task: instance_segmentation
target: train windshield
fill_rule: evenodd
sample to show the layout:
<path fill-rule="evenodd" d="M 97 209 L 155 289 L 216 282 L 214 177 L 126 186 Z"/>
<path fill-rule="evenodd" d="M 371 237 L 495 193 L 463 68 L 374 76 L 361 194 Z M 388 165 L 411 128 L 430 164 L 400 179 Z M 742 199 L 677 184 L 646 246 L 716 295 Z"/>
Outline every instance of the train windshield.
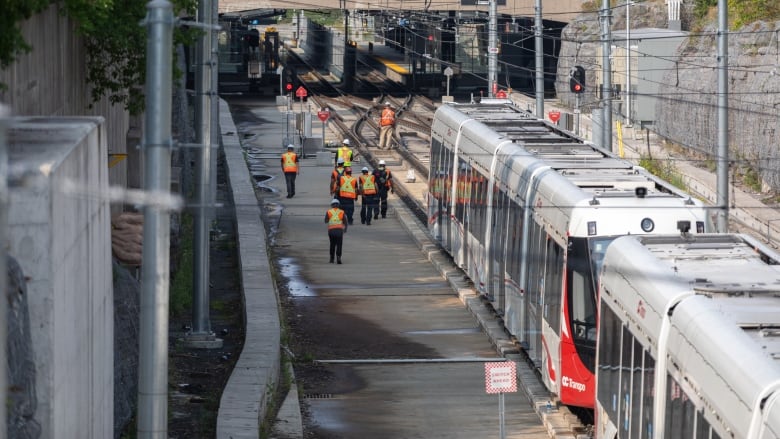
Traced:
<path fill-rule="evenodd" d="M 597 316 L 596 317 L 598 279 L 606 249 L 615 237 L 600 237 L 596 238 L 572 238 L 570 243 L 568 257 L 568 293 L 570 322 L 575 340 L 586 341 L 595 341 L 596 337 L 595 329 Z"/>

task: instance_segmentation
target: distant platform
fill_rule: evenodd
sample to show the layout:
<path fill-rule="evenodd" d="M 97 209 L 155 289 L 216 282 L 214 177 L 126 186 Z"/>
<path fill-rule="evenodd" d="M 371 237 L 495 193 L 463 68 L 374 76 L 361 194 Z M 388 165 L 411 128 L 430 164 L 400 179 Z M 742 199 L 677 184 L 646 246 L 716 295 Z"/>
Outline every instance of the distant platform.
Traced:
<path fill-rule="evenodd" d="M 368 62 L 375 68 L 392 80 L 404 84 L 408 84 L 408 79 L 411 74 L 411 66 L 405 60 L 404 54 L 384 45 L 375 43 L 370 45 L 366 43 L 358 43 L 358 51 L 363 61 Z"/>

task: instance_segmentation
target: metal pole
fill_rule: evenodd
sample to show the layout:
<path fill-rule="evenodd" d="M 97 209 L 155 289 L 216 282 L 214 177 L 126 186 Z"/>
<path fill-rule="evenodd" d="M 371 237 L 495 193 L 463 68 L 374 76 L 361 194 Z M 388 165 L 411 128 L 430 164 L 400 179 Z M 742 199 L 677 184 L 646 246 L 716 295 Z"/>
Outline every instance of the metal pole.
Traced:
<path fill-rule="evenodd" d="M 602 61 L 603 83 L 602 87 L 603 105 L 604 109 L 602 123 L 603 134 L 602 139 L 604 148 L 612 152 L 612 95 L 611 91 L 612 87 L 611 74 L 611 12 L 609 0 L 603 0 L 602 9 Z"/>
<path fill-rule="evenodd" d="M 499 397 L 499 429 L 500 439 L 506 439 L 505 426 L 505 408 L 504 393 L 500 391 L 498 395 Z"/>
<path fill-rule="evenodd" d="M 544 98 L 545 94 L 544 75 L 544 66 L 543 35 L 542 6 L 541 0 L 535 0 L 535 47 L 536 93 L 536 108 L 537 118 L 544 119 Z"/>
<path fill-rule="evenodd" d="M 575 102 L 575 111 L 574 109 L 575 117 L 575 135 L 579 136 L 580 132 L 580 94 L 576 94 L 575 97 L 576 101 Z"/>
<path fill-rule="evenodd" d="M 8 214 L 8 204 L 9 200 L 7 182 L 8 165 L 7 142 L 6 132 L 8 123 L 8 117 L 10 112 L 6 106 L 0 105 L 0 353 L 3 359 L 0 363 L 0 401 L 4 401 L 0 406 L 0 437 L 5 437 L 7 430 L 6 421 L 7 409 L 6 405 L 7 375 L 7 360 L 8 356 L 7 343 L 7 299 L 8 295 L 7 288 L 7 259 L 6 245 Z"/>
<path fill-rule="evenodd" d="M 729 200 L 728 189 L 728 166 L 729 162 L 728 151 L 728 144 L 729 140 L 728 131 L 729 120 L 728 115 L 728 27 L 727 0 L 718 0 L 718 106 L 718 139 L 717 184 L 717 205 L 719 209 L 717 217 L 717 231 L 723 233 L 728 231 Z"/>
<path fill-rule="evenodd" d="M 212 11 L 212 0 L 200 0 L 198 10 L 199 20 L 204 24 L 205 32 L 198 41 L 198 60 L 196 72 L 196 85 L 197 89 L 196 118 L 198 125 L 196 142 L 200 147 L 199 153 L 196 157 L 196 170 L 195 207 L 193 211 L 193 282 L 192 335 L 198 336 L 210 333 L 209 306 L 209 221 L 206 206 L 210 205 L 210 185 L 212 138 L 212 107 L 210 97 L 212 90 L 213 61 L 211 57 Z"/>
<path fill-rule="evenodd" d="M 169 274 L 170 222 L 169 214 L 159 206 L 147 205 L 144 209 L 143 259 L 142 266 L 142 288 L 140 303 L 139 375 L 137 437 L 167 439 L 168 353 Z M 146 78 L 146 108 L 144 128 L 145 168 L 145 190 L 151 193 L 168 193 L 170 189 L 171 110 L 172 104 L 172 58 L 174 17 L 171 3 L 166 0 L 152 0 L 147 4 L 148 14 L 145 24 L 148 28 Z"/>
<path fill-rule="evenodd" d="M 489 0 L 489 12 L 488 59 L 488 96 L 492 98 L 495 97 L 495 90 L 497 87 L 497 64 L 498 52 L 497 29 L 497 0 Z"/>
<path fill-rule="evenodd" d="M 634 3 L 628 0 L 626 3 L 626 127 L 631 127 L 631 52 L 631 47 L 630 40 L 631 42 L 630 13 L 630 8 Z"/>

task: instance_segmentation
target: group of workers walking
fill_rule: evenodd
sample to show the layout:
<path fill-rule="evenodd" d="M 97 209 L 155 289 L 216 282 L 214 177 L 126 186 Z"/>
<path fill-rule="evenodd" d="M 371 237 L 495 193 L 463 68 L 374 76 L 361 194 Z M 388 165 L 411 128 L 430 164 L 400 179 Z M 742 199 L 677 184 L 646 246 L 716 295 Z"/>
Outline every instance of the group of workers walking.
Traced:
<path fill-rule="evenodd" d="M 344 139 L 336 154 L 335 167 L 331 174 L 329 193 L 333 198 L 325 215 L 330 243 L 329 250 L 329 262 L 342 264 L 343 237 L 349 225 L 353 224 L 355 205 L 358 196 L 362 197 L 360 215 L 361 224 L 371 225 L 371 221 L 386 217 L 388 209 L 388 193 L 394 193 L 394 188 L 391 171 L 387 169 L 385 160 L 380 160 L 376 169 L 371 173 L 368 167 L 362 167 L 361 174 L 356 177 L 352 175 L 352 163 L 354 159 L 354 153 L 351 148 L 349 139 Z M 294 145 L 287 145 L 287 152 L 282 154 L 281 163 L 286 182 L 287 198 L 292 198 L 295 194 L 295 180 L 299 172 L 299 159 L 294 150 Z M 387 150 L 395 123 L 395 113 L 392 109 L 390 103 L 386 102 L 380 118 L 380 136 L 378 148 Z"/>
<path fill-rule="evenodd" d="M 356 177 L 352 174 L 353 153 L 349 146 L 350 140 L 345 138 L 336 155 L 336 163 L 330 179 L 330 193 L 333 197 L 330 209 L 326 212 L 325 221 L 328 225 L 328 233 L 330 241 L 329 257 L 332 264 L 336 260 L 340 265 L 342 252 L 343 236 L 349 225 L 353 224 L 355 207 L 358 196 L 362 197 L 361 203 L 360 218 L 362 224 L 371 225 L 371 221 L 381 217 L 386 218 L 388 207 L 388 193 L 394 193 L 394 189 L 391 171 L 386 168 L 385 160 L 380 160 L 376 169 L 370 173 L 368 167 L 362 167 L 361 174 Z"/>

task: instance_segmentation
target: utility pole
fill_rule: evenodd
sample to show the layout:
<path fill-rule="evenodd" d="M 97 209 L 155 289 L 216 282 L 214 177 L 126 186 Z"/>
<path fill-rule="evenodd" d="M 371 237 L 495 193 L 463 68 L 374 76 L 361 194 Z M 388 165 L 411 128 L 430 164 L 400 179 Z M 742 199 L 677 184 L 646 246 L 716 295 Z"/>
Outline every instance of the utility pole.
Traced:
<path fill-rule="evenodd" d="M 498 54 L 497 21 L 497 0 L 489 0 L 489 19 L 488 52 L 488 96 L 492 98 L 494 97 L 497 90 L 497 62 Z"/>
<path fill-rule="evenodd" d="M 145 205 L 144 210 L 143 252 L 140 306 L 139 375 L 137 437 L 145 439 L 167 439 L 168 358 L 169 268 L 170 236 L 170 218 L 165 206 Z M 148 30 L 146 76 L 146 105 L 144 125 L 145 189 L 150 195 L 170 193 L 170 179 L 172 84 L 172 58 L 174 18 L 172 4 L 166 0 L 152 0 L 147 3 L 148 14 L 144 23 Z"/>
<path fill-rule="evenodd" d="M 728 147 L 729 138 L 728 133 L 729 120 L 728 115 L 728 27 L 727 0 L 718 0 L 718 101 L 718 140 L 717 173 L 717 205 L 718 209 L 717 222 L 717 231 L 723 233 L 728 231 L 729 198 L 728 193 L 728 168 L 729 164 Z"/>
<path fill-rule="evenodd" d="M 611 74 L 611 9 L 609 0 L 603 0 L 601 13 L 602 35 L 602 64 L 603 82 L 602 87 L 603 109 L 603 122 L 602 126 L 603 132 L 602 138 L 603 146 L 606 150 L 612 151 L 612 95 L 611 91 L 612 87 Z"/>
<path fill-rule="evenodd" d="M 216 104 L 217 62 L 214 57 L 215 51 L 214 12 L 215 0 L 200 0 L 198 10 L 198 18 L 204 31 L 198 42 L 196 77 L 197 98 L 196 102 L 197 144 L 196 170 L 195 205 L 193 211 L 193 286 L 192 329 L 185 339 L 185 343 L 189 346 L 199 348 L 218 348 L 222 346 L 222 340 L 216 338 L 210 328 L 210 280 L 210 226 L 215 199 L 212 195 L 211 184 L 214 172 L 212 152 L 218 147 L 213 134 L 218 130 L 216 121 L 218 109 Z"/>
<path fill-rule="evenodd" d="M 7 259 L 6 244 L 7 240 L 8 208 L 9 199 L 7 182 L 8 172 L 7 134 L 9 110 L 6 106 L 0 104 L 0 353 L 3 359 L 0 363 L 0 401 L 4 401 L 0 406 L 0 437 L 4 437 L 7 431 L 7 406 L 6 402 L 7 378 L 8 349 L 7 344 L 7 305 L 8 301 L 7 282 Z"/>
<path fill-rule="evenodd" d="M 631 1 L 627 1 L 626 4 L 626 96 L 626 127 L 631 127 L 632 122 L 631 121 L 631 39 L 630 16 L 630 8 L 634 3 Z"/>
<path fill-rule="evenodd" d="M 544 75 L 543 29 L 542 12 L 542 5 L 541 0 L 535 0 L 535 47 L 536 93 L 536 114 L 538 119 L 544 119 L 544 98 L 545 94 Z"/>

